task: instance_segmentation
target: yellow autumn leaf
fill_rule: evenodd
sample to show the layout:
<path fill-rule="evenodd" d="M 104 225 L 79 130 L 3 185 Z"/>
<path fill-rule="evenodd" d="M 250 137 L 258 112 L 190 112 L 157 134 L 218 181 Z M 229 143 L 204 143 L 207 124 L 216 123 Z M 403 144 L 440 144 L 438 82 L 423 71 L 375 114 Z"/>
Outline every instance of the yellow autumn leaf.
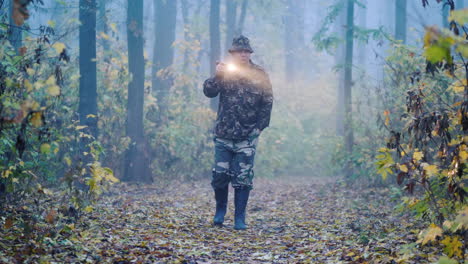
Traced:
<path fill-rule="evenodd" d="M 49 87 L 48 86 L 47 93 L 52 96 L 56 96 L 60 95 L 60 87 L 57 85 L 53 85 Z"/>
<path fill-rule="evenodd" d="M 112 30 L 112 31 L 117 32 L 117 27 L 115 23 L 110 23 L 109 25 Z"/>
<path fill-rule="evenodd" d="M 457 49 L 456 47 L 456 51 L 460 53 L 465 57 L 467 57 L 468 55 L 468 45 L 464 44 L 458 44 Z"/>
<path fill-rule="evenodd" d="M 461 9 L 459 10 L 455 10 L 451 11 L 449 16 L 448 21 L 456 21 L 457 23 L 462 25 L 468 23 L 468 13 L 466 9 Z"/>
<path fill-rule="evenodd" d="M 460 144 L 459 149 L 458 148 L 459 152 L 460 161 L 465 162 L 467 161 L 468 155 L 468 146 L 464 144 Z"/>
<path fill-rule="evenodd" d="M 11 170 L 6 170 L 2 172 L 2 178 L 8 178 L 10 174 L 12 174 Z"/>
<path fill-rule="evenodd" d="M 418 243 L 422 243 L 422 245 L 424 245 L 431 241 L 433 241 L 438 237 L 442 235 L 442 229 L 436 225 L 435 224 L 431 224 L 427 229 L 420 232 L 419 237 Z"/>
<path fill-rule="evenodd" d="M 87 185 L 89 186 L 90 190 L 91 191 L 95 191 L 97 187 L 96 180 L 97 179 L 91 178 L 87 181 Z"/>
<path fill-rule="evenodd" d="M 39 110 L 40 106 L 40 105 L 37 101 L 33 101 L 31 104 L 31 109 L 35 111 Z"/>
<path fill-rule="evenodd" d="M 30 121 L 31 123 L 34 127 L 38 127 L 42 126 L 42 113 L 40 112 L 34 112 L 31 117 Z"/>
<path fill-rule="evenodd" d="M 42 88 L 44 85 L 44 83 L 40 81 L 38 81 L 34 83 L 34 89 L 38 90 Z"/>
<path fill-rule="evenodd" d="M 103 39 L 108 40 L 110 39 L 109 35 L 105 34 L 107 33 L 101 32 L 100 35 Z"/>
<path fill-rule="evenodd" d="M 31 92 L 33 89 L 33 87 L 29 80 L 24 80 L 24 87 L 26 88 L 27 92 Z"/>
<path fill-rule="evenodd" d="M 457 236 L 452 237 L 448 236 L 443 240 L 441 242 L 444 246 L 445 244 L 445 248 L 444 250 L 446 254 L 450 257 L 454 256 L 454 255 L 458 257 L 462 257 L 462 251 L 461 249 L 463 245 Z"/>
<path fill-rule="evenodd" d="M 466 79 L 459 81 L 455 81 L 450 87 L 450 89 L 457 93 L 461 93 L 465 91 L 464 90 L 467 84 L 467 80 Z"/>
<path fill-rule="evenodd" d="M 50 19 L 47 23 L 50 27 L 54 28 L 56 26 L 56 22 L 51 20 Z"/>
<path fill-rule="evenodd" d="M 95 209 L 91 206 L 86 206 L 84 209 L 85 212 L 90 213 Z"/>
<path fill-rule="evenodd" d="M 60 53 L 59 54 L 63 52 L 63 51 L 66 47 L 64 43 L 59 42 L 55 42 L 57 43 L 54 43 L 52 47 L 58 52 L 56 53 Z"/>
<path fill-rule="evenodd" d="M 465 162 L 467 161 L 468 157 L 468 152 L 466 151 L 460 151 L 459 155 L 462 161 Z"/>
<path fill-rule="evenodd" d="M 105 178 L 113 183 L 118 183 L 119 181 L 119 179 L 112 175 L 106 175 Z"/>
<path fill-rule="evenodd" d="M 119 179 L 115 177 L 113 171 L 109 168 L 103 168 L 103 169 L 105 172 L 104 177 L 109 181 L 113 183 L 115 183 L 119 182 Z"/>
<path fill-rule="evenodd" d="M 68 157 L 64 157 L 64 159 L 65 163 L 69 166 L 71 166 L 71 162 L 72 163 L 70 158 Z"/>
<path fill-rule="evenodd" d="M 457 229 L 460 228 L 468 228 L 468 206 L 465 206 L 459 213 L 455 219 L 454 222 L 459 225 Z"/>
<path fill-rule="evenodd" d="M 56 78 L 52 75 L 46 80 L 45 84 L 51 86 L 51 85 L 55 85 L 56 84 L 55 79 Z"/>
<path fill-rule="evenodd" d="M 415 161 L 420 161 L 423 157 L 424 156 L 422 152 L 414 152 L 413 157 L 413 159 L 417 160 Z"/>
<path fill-rule="evenodd" d="M 29 76 L 30 74 L 30 76 L 35 74 L 35 70 L 30 68 L 27 68 L 26 71 Z"/>
<path fill-rule="evenodd" d="M 424 166 L 424 170 L 428 176 L 433 176 L 437 174 L 438 172 L 438 167 L 435 165 L 426 165 L 428 166 Z"/>
<path fill-rule="evenodd" d="M 406 165 L 404 164 L 402 165 L 400 165 L 400 170 L 406 173 L 408 172 L 408 169 Z"/>
<path fill-rule="evenodd" d="M 41 145 L 40 148 L 40 152 L 44 154 L 48 154 L 50 152 L 50 148 L 51 148 L 50 144 L 45 143 Z"/>

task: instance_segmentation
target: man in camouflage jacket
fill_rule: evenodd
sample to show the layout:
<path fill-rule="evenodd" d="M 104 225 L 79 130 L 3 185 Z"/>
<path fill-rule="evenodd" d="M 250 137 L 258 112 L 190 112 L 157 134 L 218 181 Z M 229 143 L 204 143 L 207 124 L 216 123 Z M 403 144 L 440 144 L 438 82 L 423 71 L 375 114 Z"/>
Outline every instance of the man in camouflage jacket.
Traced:
<path fill-rule="evenodd" d="M 218 63 L 215 77 L 207 79 L 204 83 L 204 94 L 208 97 L 213 98 L 220 95 L 217 119 L 214 129 L 215 159 L 211 184 L 215 192 L 216 206 L 216 211 L 213 224 L 218 225 L 223 224 L 227 206 L 228 186 L 230 181 L 235 191 L 235 229 L 246 229 L 245 218 L 245 211 L 250 191 L 253 187 L 253 173 L 254 158 L 259 136 L 264 129 L 269 126 L 273 100 L 272 87 L 267 74 L 262 68 L 251 61 L 250 56 L 253 51 L 247 38 L 242 35 L 233 39 L 233 43 L 230 52 L 232 59 L 232 64 Z"/>

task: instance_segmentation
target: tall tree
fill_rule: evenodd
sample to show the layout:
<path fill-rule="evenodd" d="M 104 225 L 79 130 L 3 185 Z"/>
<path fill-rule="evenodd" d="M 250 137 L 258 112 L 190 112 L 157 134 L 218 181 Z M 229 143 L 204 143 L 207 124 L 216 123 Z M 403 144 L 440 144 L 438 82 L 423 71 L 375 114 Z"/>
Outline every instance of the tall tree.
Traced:
<path fill-rule="evenodd" d="M 99 0 L 99 11 L 98 9 L 99 15 L 99 19 L 98 30 L 103 33 L 107 35 L 109 34 L 109 21 L 107 11 L 107 2 L 110 0 Z M 104 53 L 107 53 L 108 50 L 109 52 L 110 46 L 109 40 L 105 37 L 102 37 L 104 38 L 101 38 L 101 43 Z M 104 60 L 107 61 L 107 56 L 104 56 Z"/>
<path fill-rule="evenodd" d="M 225 51 L 227 51 L 228 50 L 231 44 L 236 31 L 237 8 L 237 2 L 233 0 L 227 0 L 226 3 L 226 32 Z"/>
<path fill-rule="evenodd" d="M 340 67 L 337 72 L 338 83 L 337 90 L 336 120 L 336 136 L 344 136 L 345 111 L 344 104 L 344 72 L 343 67 Z M 335 22 L 335 30 L 339 38 L 346 39 L 346 30 L 345 32 L 346 24 L 346 12 L 340 12 Z M 338 43 L 334 58 L 336 65 L 342 65 L 345 57 L 345 52 L 346 44 Z M 341 2 L 344 6 L 343 9 L 345 9 L 348 3 L 346 0 Z"/>
<path fill-rule="evenodd" d="M 221 51 L 220 42 L 220 30 L 219 26 L 220 18 L 220 0 L 211 0 L 210 11 L 210 22 L 209 26 L 210 34 L 210 72 L 213 77 L 216 70 L 216 63 L 220 58 L 220 49 Z M 217 111 L 219 99 L 219 95 L 211 100 L 211 107 L 213 111 Z"/>
<path fill-rule="evenodd" d="M 145 70 L 143 28 L 143 0 L 128 0 L 127 17 L 127 33 L 129 70 L 131 77 L 128 87 L 127 118 L 127 123 L 126 134 L 131 138 L 131 143 L 129 148 L 125 155 L 124 170 L 124 180 L 128 181 L 151 182 L 152 178 L 151 172 L 149 168 L 149 161 L 147 157 L 145 149 L 145 143 L 143 129 L 143 114 L 144 92 L 144 78 Z"/>
<path fill-rule="evenodd" d="M 237 35 L 238 35 L 242 34 L 244 25 L 245 23 L 246 13 L 247 15 L 248 0 L 243 0 L 241 8 L 241 11 L 237 27 L 236 34 Z"/>
<path fill-rule="evenodd" d="M 184 28 L 183 30 L 184 34 L 184 39 L 186 43 L 184 51 L 184 62 L 183 67 L 184 71 L 187 70 L 189 63 L 189 52 L 188 45 L 187 45 L 190 41 L 190 37 L 189 30 L 190 26 L 189 21 L 189 4 L 188 0 L 181 0 L 182 20 L 183 18 Z"/>
<path fill-rule="evenodd" d="M 360 2 L 365 6 L 360 8 L 359 7 L 357 16 L 359 20 L 358 23 L 359 23 L 359 27 L 363 28 L 367 28 L 367 16 L 368 4 L 367 0 L 361 0 Z M 362 69 L 365 70 L 366 68 L 366 57 L 368 53 L 368 48 L 367 43 L 360 43 L 359 47 L 358 48 L 358 54 L 357 58 L 359 65 L 361 65 Z"/>
<path fill-rule="evenodd" d="M 297 76 L 300 71 L 302 58 L 301 53 L 304 46 L 304 14 L 305 4 L 304 0 L 289 0 L 286 9 L 284 20 L 285 28 L 284 36 L 285 58 L 285 67 L 286 79 L 289 81 L 293 81 Z"/>
<path fill-rule="evenodd" d="M 344 126 L 345 136 L 345 148 L 349 155 L 351 155 L 353 148 L 353 142 L 352 113 L 352 73 L 353 57 L 354 35 L 354 0 L 348 0 L 347 6 L 346 41 L 345 59 L 344 80 L 344 107 L 346 115 L 346 118 Z M 347 165 L 346 172 L 346 176 L 348 177 L 352 175 L 351 167 Z"/>
<path fill-rule="evenodd" d="M 174 50 L 172 46 L 175 40 L 175 35 L 177 11 L 177 1 L 173 0 L 169 1 L 165 0 L 155 0 L 154 9 L 155 7 L 155 38 L 153 54 L 152 83 L 153 90 L 156 94 L 158 101 L 160 120 L 163 124 L 167 123 L 169 102 L 169 91 L 172 85 L 172 79 L 170 75 L 163 74 L 158 76 L 158 72 L 168 68 L 173 64 Z"/>
<path fill-rule="evenodd" d="M 19 52 L 19 48 L 22 47 L 22 34 L 23 30 L 22 26 L 25 20 L 29 17 L 29 13 L 26 8 L 30 1 L 26 1 L 10 0 L 8 5 L 9 9 L 9 24 L 10 24 L 8 37 L 10 42 L 17 52 Z"/>
<path fill-rule="evenodd" d="M 407 0 L 396 0 L 395 3 L 396 3 L 395 10 L 395 39 L 404 41 L 402 42 L 406 44 L 407 26 Z"/>
<path fill-rule="evenodd" d="M 80 70 L 79 89 L 79 109 L 78 109 L 80 121 L 83 124 L 87 125 L 90 133 L 97 138 L 97 87 L 96 64 L 96 13 L 97 11 L 96 0 L 79 0 L 79 19 L 81 23 L 79 27 L 79 66 Z"/>
<path fill-rule="evenodd" d="M 294 52 L 293 47 L 295 47 L 294 39 L 293 39 L 295 27 L 293 22 L 295 14 L 293 14 L 292 5 L 293 5 L 290 0 L 286 7 L 285 6 L 286 12 L 284 19 L 284 25 L 285 23 L 284 32 L 284 38 L 285 60 L 285 76 L 287 81 L 291 81 L 294 79 L 294 75 L 295 71 L 293 54 Z"/>

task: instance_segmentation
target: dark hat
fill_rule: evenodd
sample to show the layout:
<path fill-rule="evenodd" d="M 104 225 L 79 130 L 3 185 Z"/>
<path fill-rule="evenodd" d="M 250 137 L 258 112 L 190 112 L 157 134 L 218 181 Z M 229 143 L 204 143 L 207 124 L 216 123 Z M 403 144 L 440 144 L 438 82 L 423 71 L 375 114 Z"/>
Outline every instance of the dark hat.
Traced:
<path fill-rule="evenodd" d="M 242 35 L 239 36 L 234 38 L 232 43 L 232 47 L 229 50 L 229 52 L 232 52 L 244 50 L 248 51 L 253 54 L 253 50 L 250 45 L 249 40 L 248 38 Z"/>

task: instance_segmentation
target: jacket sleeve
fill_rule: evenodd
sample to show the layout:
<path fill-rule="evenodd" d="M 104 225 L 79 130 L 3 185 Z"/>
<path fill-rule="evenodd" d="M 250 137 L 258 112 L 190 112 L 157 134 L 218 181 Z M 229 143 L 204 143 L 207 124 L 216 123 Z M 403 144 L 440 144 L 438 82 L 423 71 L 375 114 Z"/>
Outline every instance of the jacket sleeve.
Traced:
<path fill-rule="evenodd" d="M 220 92 L 222 90 L 223 82 L 222 76 L 217 76 L 210 78 L 205 81 L 203 87 L 203 91 L 206 97 L 213 98 L 217 96 Z"/>
<path fill-rule="evenodd" d="M 273 101 L 273 94 L 272 87 L 271 83 L 267 74 L 265 72 L 264 80 L 262 86 L 263 92 L 259 110 L 259 114 L 257 124 L 257 128 L 261 131 L 267 127 L 269 126 L 271 116 Z"/>

